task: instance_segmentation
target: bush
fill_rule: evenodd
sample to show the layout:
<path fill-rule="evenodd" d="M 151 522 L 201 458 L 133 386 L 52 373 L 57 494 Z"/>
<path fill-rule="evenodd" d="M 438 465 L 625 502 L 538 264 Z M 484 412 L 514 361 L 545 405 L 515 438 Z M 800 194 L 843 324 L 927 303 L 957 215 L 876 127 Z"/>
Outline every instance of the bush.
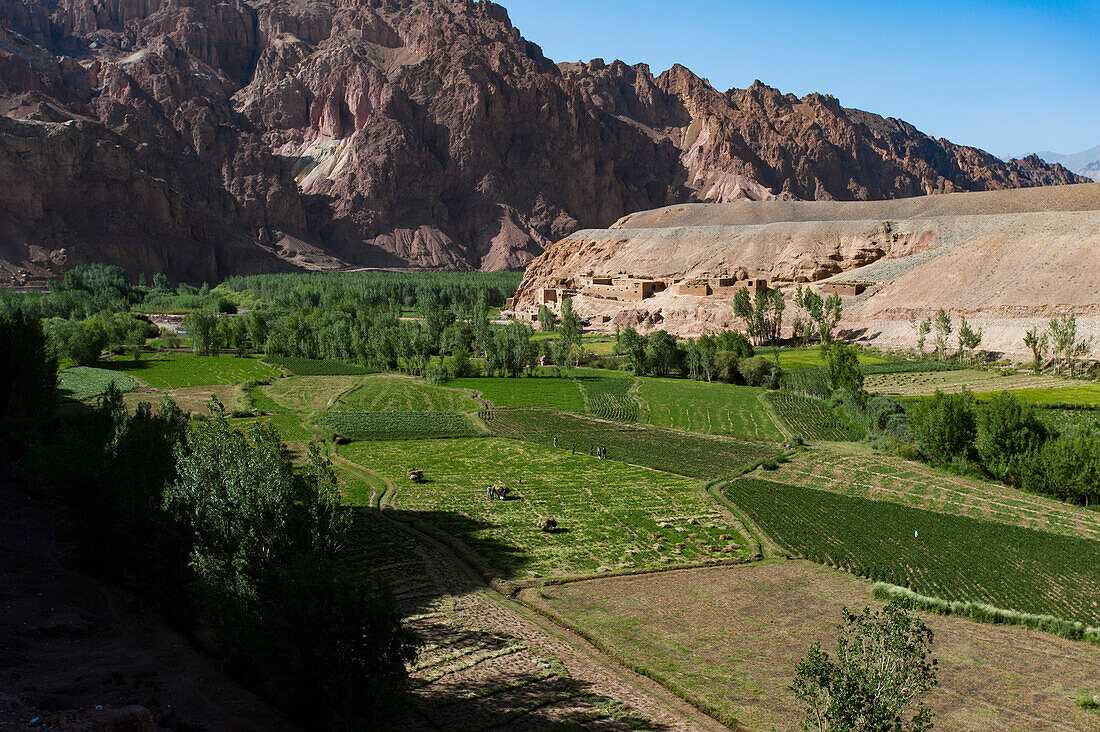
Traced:
<path fill-rule="evenodd" d="M 945 394 L 937 390 L 933 396 L 918 403 L 913 410 L 910 421 L 914 436 L 922 451 L 930 458 L 942 464 L 949 464 L 957 458 L 968 459 L 973 448 L 977 432 L 974 399 L 968 391 L 958 394 Z"/>
<path fill-rule="evenodd" d="M 1021 461 L 1040 447 L 1047 438 L 1047 431 L 1031 407 L 1007 393 L 1001 393 L 982 405 L 978 410 L 975 448 L 983 464 L 990 474 L 1013 485 L 1020 485 L 1021 475 Z"/>
<path fill-rule="evenodd" d="M 782 371 L 778 364 L 762 356 L 755 356 L 743 359 L 739 362 L 738 369 L 746 384 L 750 386 L 760 386 L 773 389 L 778 388 Z"/>

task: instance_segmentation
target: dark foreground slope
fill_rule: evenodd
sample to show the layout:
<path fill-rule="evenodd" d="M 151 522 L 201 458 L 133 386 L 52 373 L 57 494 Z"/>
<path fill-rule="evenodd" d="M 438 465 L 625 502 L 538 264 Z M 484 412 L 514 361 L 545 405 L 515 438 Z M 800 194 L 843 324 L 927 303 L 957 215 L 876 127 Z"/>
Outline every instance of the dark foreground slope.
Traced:
<path fill-rule="evenodd" d="M 760 84 L 721 93 L 679 65 L 655 78 L 646 67 L 600 62 L 555 65 L 512 26 L 503 7 L 460 0 L 247 1 L 181 0 L 0 0 L 0 114 L 0 231 L 0 259 L 8 270 L 45 270 L 94 259 L 195 281 L 269 269 L 362 266 L 493 269 L 525 266 L 550 243 L 583 227 L 604 227 L 628 213 L 686 200 L 723 201 L 770 198 L 863 200 L 1077 182 L 1075 174 L 1034 157 L 1006 163 L 982 151 L 931 138 L 901 121 L 843 108 L 835 98 L 815 94 L 799 99 Z"/>

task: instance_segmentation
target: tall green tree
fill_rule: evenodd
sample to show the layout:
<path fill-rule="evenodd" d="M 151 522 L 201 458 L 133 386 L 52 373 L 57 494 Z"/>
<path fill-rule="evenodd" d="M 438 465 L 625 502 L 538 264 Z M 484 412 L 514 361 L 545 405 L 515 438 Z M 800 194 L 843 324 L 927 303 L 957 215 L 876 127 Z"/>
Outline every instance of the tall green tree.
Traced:
<path fill-rule="evenodd" d="M 934 321 L 933 325 L 935 333 L 935 339 L 937 354 L 937 358 L 941 361 L 946 360 L 949 338 L 953 331 L 953 326 L 950 316 L 942 307 L 938 312 Z"/>
<path fill-rule="evenodd" d="M 620 337 L 616 344 L 615 353 L 626 356 L 636 376 L 642 376 L 646 375 L 647 363 L 646 359 L 648 340 L 634 329 L 629 327 L 620 333 Z"/>
<path fill-rule="evenodd" d="M 226 664 L 238 675 L 266 687 L 282 706 L 322 727 L 378 729 L 401 702 L 406 676 L 405 664 L 415 656 L 415 639 L 399 625 L 392 597 L 378 581 L 342 572 L 340 558 L 351 516 L 340 506 L 334 472 L 313 444 L 306 465 L 298 472 L 272 426 L 254 426 L 245 434 L 229 426 L 220 403 L 212 403 L 210 419 L 198 425 L 177 450 L 177 479 L 166 489 L 164 504 L 173 517 L 187 525 L 193 538 L 190 560 L 209 618 L 219 636 Z"/>
<path fill-rule="evenodd" d="M 858 355 L 854 348 L 843 342 L 836 342 L 829 346 L 826 352 L 827 374 L 830 386 L 834 389 L 844 389 L 850 392 L 858 392 L 862 390 L 864 381 L 862 373 L 859 368 Z"/>
<path fill-rule="evenodd" d="M 663 330 L 658 330 L 650 335 L 648 339 L 648 362 L 652 364 L 653 371 L 658 375 L 667 375 L 681 368 L 684 358 L 684 353 L 674 336 Z"/>

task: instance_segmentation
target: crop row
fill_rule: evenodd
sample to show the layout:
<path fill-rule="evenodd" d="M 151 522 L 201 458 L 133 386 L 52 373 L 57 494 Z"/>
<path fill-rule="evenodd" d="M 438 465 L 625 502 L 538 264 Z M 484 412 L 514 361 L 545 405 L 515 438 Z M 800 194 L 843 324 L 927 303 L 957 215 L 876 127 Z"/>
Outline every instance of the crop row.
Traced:
<path fill-rule="evenodd" d="M 749 465 L 777 455 L 779 450 L 769 445 L 717 438 L 656 428 L 606 422 L 575 415 L 540 410 L 497 410 L 487 414 L 487 423 L 494 434 L 552 447 L 556 438 L 559 450 L 587 455 L 590 447 L 604 447 L 607 459 L 628 463 L 683 476 L 705 478 L 728 476 L 739 472 Z"/>
<path fill-rule="evenodd" d="M 583 377 L 576 379 L 584 396 L 587 412 L 600 418 L 626 422 L 637 422 L 639 407 L 637 402 L 630 393 L 634 380 L 629 378 L 615 377 Z"/>
<path fill-rule="evenodd" d="M 806 440 L 846 441 L 860 438 L 858 432 L 844 421 L 828 403 L 822 400 L 783 392 L 768 392 L 767 397 L 787 425 L 796 433 Z"/>
<path fill-rule="evenodd" d="M 372 372 L 366 367 L 332 360 L 311 359 L 296 357 L 269 356 L 264 358 L 265 362 L 274 366 L 285 369 L 298 376 L 350 376 L 367 374 Z"/>
<path fill-rule="evenodd" d="M 349 440 L 389 440 L 475 437 L 484 434 L 464 414 L 445 412 L 326 412 L 321 420 L 340 437 Z"/>
<path fill-rule="evenodd" d="M 876 580 L 907 587 L 918 593 L 953 601 L 979 602 L 1028 613 L 1047 614 L 1092 625 L 1100 625 L 1100 609 L 1094 600 L 1100 593 L 1100 542 L 1058 535 L 963 516 L 935 513 L 897 504 L 869 500 L 751 478 L 736 480 L 724 489 L 731 500 L 745 510 L 757 524 L 783 546 L 810 559 Z"/>

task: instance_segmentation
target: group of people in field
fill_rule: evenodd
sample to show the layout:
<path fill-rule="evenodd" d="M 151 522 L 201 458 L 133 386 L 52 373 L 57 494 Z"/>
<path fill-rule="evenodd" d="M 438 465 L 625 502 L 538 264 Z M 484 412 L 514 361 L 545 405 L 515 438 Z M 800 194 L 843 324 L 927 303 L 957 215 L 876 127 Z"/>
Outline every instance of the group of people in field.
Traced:
<path fill-rule="evenodd" d="M 593 456 L 599 459 L 606 459 L 606 447 L 595 445 L 590 442 L 588 452 L 589 456 Z M 574 442 L 570 444 L 571 455 L 576 455 L 576 447 Z M 553 447 L 558 449 L 559 445 L 558 437 L 553 437 Z"/>

